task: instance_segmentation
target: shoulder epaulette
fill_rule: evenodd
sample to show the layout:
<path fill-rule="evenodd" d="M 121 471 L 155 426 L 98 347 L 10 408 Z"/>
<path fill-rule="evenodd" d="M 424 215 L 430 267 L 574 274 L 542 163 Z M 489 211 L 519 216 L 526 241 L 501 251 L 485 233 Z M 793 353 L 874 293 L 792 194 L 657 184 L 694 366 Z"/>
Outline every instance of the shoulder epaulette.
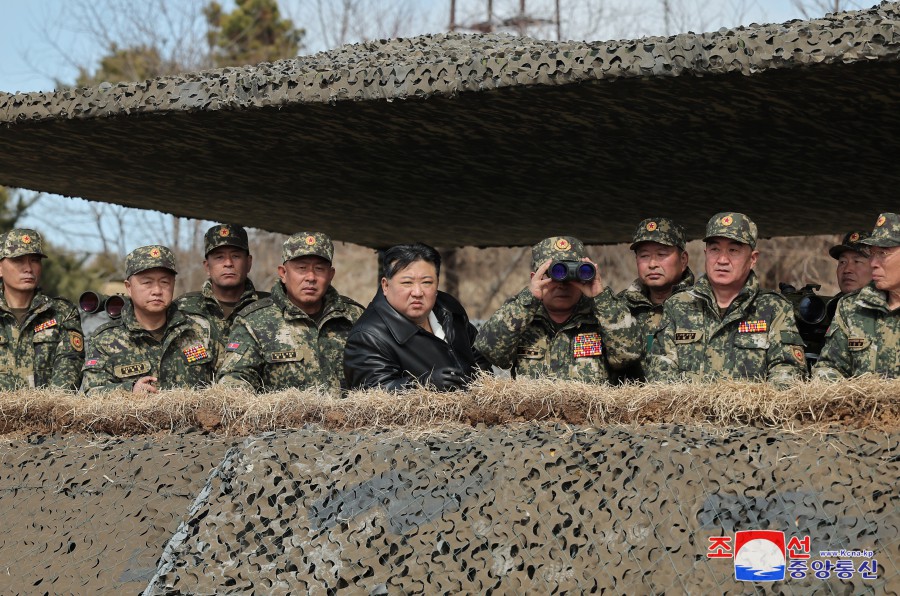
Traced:
<path fill-rule="evenodd" d="M 273 305 L 274 303 L 270 296 L 256 301 L 246 306 L 237 313 L 237 316 L 245 316 L 260 309 Z"/>
<path fill-rule="evenodd" d="M 104 323 L 95 329 L 91 335 L 95 336 L 109 329 L 119 326 L 123 325 L 123 322 L 121 318 L 116 318 Z"/>

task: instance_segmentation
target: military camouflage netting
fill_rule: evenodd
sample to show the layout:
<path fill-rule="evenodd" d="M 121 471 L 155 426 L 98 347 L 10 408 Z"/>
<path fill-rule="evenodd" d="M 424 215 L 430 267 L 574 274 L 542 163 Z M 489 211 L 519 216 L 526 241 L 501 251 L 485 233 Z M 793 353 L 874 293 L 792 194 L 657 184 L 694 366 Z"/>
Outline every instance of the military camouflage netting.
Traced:
<path fill-rule="evenodd" d="M 634 224 L 650 215 L 676 217 L 696 239 L 711 213 L 728 210 L 745 212 L 759 224 L 761 236 L 826 233 L 871 225 L 872 215 L 893 209 L 893 190 L 900 185 L 900 170 L 894 167 L 900 130 L 900 3 L 886 2 L 870 10 L 835 14 L 821 19 L 636 40 L 601 42 L 551 42 L 501 35 L 439 35 L 357 44 L 294 60 L 53 93 L 0 94 L 0 184 L 208 218 L 213 200 L 218 220 L 285 232 L 317 228 L 336 238 L 378 247 L 422 237 L 437 245 L 524 245 L 563 231 L 590 243 L 628 242 Z"/>

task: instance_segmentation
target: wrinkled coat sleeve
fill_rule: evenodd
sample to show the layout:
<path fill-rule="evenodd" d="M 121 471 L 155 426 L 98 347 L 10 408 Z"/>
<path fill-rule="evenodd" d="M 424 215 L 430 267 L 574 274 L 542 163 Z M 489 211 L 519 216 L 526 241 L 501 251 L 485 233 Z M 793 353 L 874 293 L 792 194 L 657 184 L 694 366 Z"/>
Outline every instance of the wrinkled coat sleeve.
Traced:
<path fill-rule="evenodd" d="M 835 381 L 852 376 L 852 363 L 849 352 L 846 348 L 848 346 L 849 328 L 844 317 L 841 306 L 845 298 L 841 298 L 834 317 L 827 331 L 824 344 L 819 357 L 812 371 L 812 377 L 815 379 Z"/>
<path fill-rule="evenodd" d="M 474 348 L 479 355 L 484 357 L 489 363 L 503 369 L 510 369 L 515 363 L 518 344 L 541 306 L 526 286 L 517 296 L 508 300 L 481 326 L 474 344 Z"/>
<path fill-rule="evenodd" d="M 785 299 L 778 297 L 779 306 L 770 333 L 770 341 L 767 356 L 767 380 L 778 387 L 783 388 L 797 381 L 805 379 L 807 370 L 804 352 L 805 345 L 797 329 L 795 319 L 791 305 Z M 799 357 L 794 353 L 799 349 Z"/>
<path fill-rule="evenodd" d="M 61 304 L 59 314 L 62 320 L 61 327 L 63 331 L 60 338 L 60 342 L 56 348 L 50 385 L 70 390 L 77 390 L 81 384 L 82 372 L 84 361 L 84 338 L 79 316 L 74 306 L 66 302 Z"/>
<path fill-rule="evenodd" d="M 381 388 L 394 391 L 412 388 L 418 385 L 427 383 L 428 379 L 418 379 L 407 371 L 402 370 L 391 346 L 381 338 L 364 331 L 349 334 L 345 347 L 344 358 L 344 374 L 349 389 Z"/>
<path fill-rule="evenodd" d="M 654 338 L 647 359 L 646 373 L 648 382 L 670 382 L 683 380 L 684 376 L 680 370 L 674 336 L 676 327 L 668 301 L 664 307 L 663 318 L 654 333 Z"/>
<path fill-rule="evenodd" d="M 610 367 L 616 370 L 620 370 L 632 363 L 638 362 L 641 358 L 643 341 L 641 327 L 638 320 L 632 315 L 626 301 L 613 295 L 612 291 L 607 287 L 593 299 L 592 308 L 594 315 L 600 324 L 601 333 L 606 352 L 606 357 Z"/>
<path fill-rule="evenodd" d="M 233 325 L 226 345 L 238 345 L 236 349 L 232 350 L 228 349 L 216 376 L 218 384 L 239 387 L 257 392 L 263 390 L 263 379 L 262 372 L 266 364 L 260 345 L 249 329 L 245 320 L 238 315 Z"/>

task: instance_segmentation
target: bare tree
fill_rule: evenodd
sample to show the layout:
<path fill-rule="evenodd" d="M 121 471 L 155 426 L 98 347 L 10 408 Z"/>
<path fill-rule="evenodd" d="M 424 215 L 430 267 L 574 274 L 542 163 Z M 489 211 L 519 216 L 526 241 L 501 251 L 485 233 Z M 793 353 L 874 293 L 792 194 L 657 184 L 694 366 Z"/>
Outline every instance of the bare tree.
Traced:
<path fill-rule="evenodd" d="M 862 3 L 848 0 L 791 0 L 791 3 L 806 19 L 820 17 L 828 13 L 834 13 L 863 8 Z M 871 2 L 866 3 L 871 5 Z"/>

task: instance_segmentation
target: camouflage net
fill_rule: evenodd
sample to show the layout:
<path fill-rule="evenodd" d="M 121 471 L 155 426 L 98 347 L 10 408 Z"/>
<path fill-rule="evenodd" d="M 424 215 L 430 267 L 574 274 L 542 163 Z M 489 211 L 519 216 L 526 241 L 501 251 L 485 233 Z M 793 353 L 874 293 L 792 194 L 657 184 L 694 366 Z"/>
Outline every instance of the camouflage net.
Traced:
<path fill-rule="evenodd" d="M 795 578 L 771 586 L 773 593 L 896 593 L 900 582 L 900 513 L 895 485 L 900 471 L 897 434 L 866 430 L 804 436 L 769 430 L 666 425 L 595 428 L 530 423 L 475 429 L 331 432 L 312 427 L 251 437 L 234 446 L 229 441 L 196 433 L 132 439 L 45 438 L 40 443 L 10 442 L 3 446 L 0 557 L 5 563 L 4 592 L 134 592 L 184 594 L 253 591 L 267 594 L 500 592 L 505 593 L 755 593 L 762 585 L 734 581 L 732 560 L 707 559 L 708 538 L 751 529 L 783 530 L 787 536 L 810 536 L 813 559 L 824 549 L 871 549 L 879 564 L 877 579 Z"/>

